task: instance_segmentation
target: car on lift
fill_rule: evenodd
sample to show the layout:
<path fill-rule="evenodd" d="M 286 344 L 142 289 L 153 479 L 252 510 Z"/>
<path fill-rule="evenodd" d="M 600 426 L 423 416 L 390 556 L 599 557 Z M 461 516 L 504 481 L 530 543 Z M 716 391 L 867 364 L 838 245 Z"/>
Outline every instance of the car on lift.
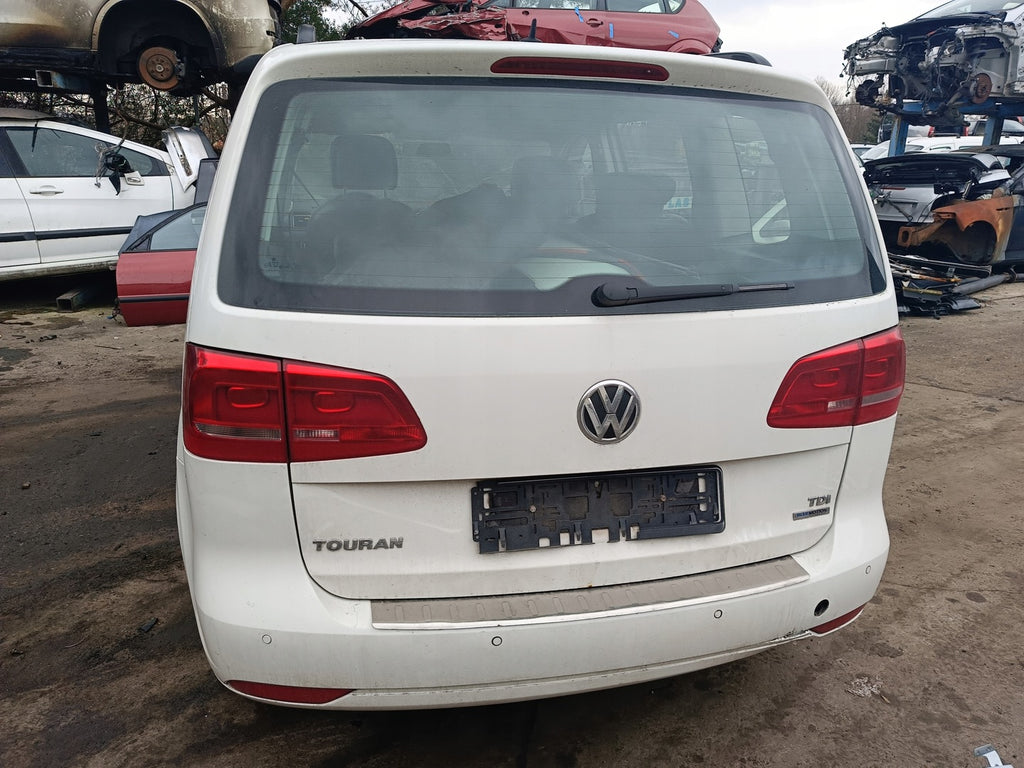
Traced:
<path fill-rule="evenodd" d="M 0 77 L 7 90 L 23 90 L 17 86 L 19 79 L 26 86 L 78 89 L 77 82 L 143 82 L 158 90 L 190 95 L 212 82 L 242 83 L 257 60 L 273 46 L 279 37 L 281 7 L 292 4 L 287 0 L 207 0 L 200 2 L 166 0 L 5 0 L 0 19 Z"/>
<path fill-rule="evenodd" d="M 26 110 L 0 110 L 0 280 L 102 270 L 117 264 L 119 248 L 139 215 L 192 206 L 201 160 L 216 154 L 201 131 L 187 128 L 173 128 L 164 133 L 165 151 Z"/>
<path fill-rule="evenodd" d="M 924 111 L 911 119 L 928 124 L 938 118 L 948 122 L 957 120 L 960 114 L 994 99 L 1004 102 L 1024 101 L 1024 60 L 1021 55 L 1020 36 L 1024 27 L 1024 2 L 1000 0 L 952 0 L 901 25 L 887 26 L 847 47 L 845 71 L 855 88 L 856 101 L 863 105 L 897 112 L 902 111 L 904 101 L 924 102 Z"/>
<path fill-rule="evenodd" d="M 480 2 L 444 2 L 437 0 L 406 0 L 350 27 L 347 38 L 447 37 L 495 40 L 536 39 L 543 42 L 637 48 L 699 54 L 720 51 L 719 26 L 699 0 L 484 0 Z"/>

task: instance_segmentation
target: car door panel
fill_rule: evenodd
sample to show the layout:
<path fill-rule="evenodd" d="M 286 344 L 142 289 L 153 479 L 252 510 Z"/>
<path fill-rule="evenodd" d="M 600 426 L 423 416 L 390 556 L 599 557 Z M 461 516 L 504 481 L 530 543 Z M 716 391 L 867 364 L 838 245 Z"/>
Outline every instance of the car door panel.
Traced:
<path fill-rule="evenodd" d="M 19 186 L 15 180 L 0 178 L 0 206 L 2 210 L 0 217 L 0 267 L 39 263 L 39 253 L 28 208 L 22 196 Z"/>
<path fill-rule="evenodd" d="M 110 145 L 90 135 L 41 127 L 25 127 L 6 131 L 13 157 L 12 168 L 30 215 L 37 238 L 39 259 L 43 264 L 71 260 L 115 259 L 117 251 L 137 216 L 171 208 L 173 204 L 171 177 L 165 174 L 143 175 L 132 180 L 120 179 L 120 190 L 107 178 L 99 177 L 101 152 Z M 146 163 L 143 174 L 159 170 L 159 160 L 132 151 L 137 164 Z"/>
<path fill-rule="evenodd" d="M 137 216 L 157 212 L 171 207 L 170 184 L 169 177 L 146 178 L 141 186 L 123 185 L 118 194 L 108 179 L 100 179 L 98 184 L 91 178 L 37 179 L 20 180 L 37 232 L 40 258 L 43 263 L 72 259 L 114 257 Z"/>
<path fill-rule="evenodd" d="M 17 181 L 12 177 L 10 165 L 3 153 L 4 147 L 0 141 L 0 268 L 35 264 L 39 262 L 39 254 L 32 221 L 29 210 Z"/>

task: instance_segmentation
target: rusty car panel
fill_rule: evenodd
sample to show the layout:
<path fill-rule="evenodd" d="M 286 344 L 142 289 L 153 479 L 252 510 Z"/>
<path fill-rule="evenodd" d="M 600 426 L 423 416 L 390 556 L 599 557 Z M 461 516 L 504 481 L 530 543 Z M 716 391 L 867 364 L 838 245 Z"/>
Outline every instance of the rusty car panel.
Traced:
<path fill-rule="evenodd" d="M 1016 213 L 1022 208 L 1021 196 L 998 191 L 990 198 L 968 201 L 960 201 L 932 210 L 933 222 L 925 225 L 900 227 L 897 239 L 897 246 L 909 253 L 917 251 L 939 252 L 946 251 L 957 256 L 960 261 L 975 264 L 991 263 L 1003 260 Z"/>
<path fill-rule="evenodd" d="M 887 247 L 891 253 L 917 256 L 969 265 L 991 265 L 1024 259 L 1024 149 L 1015 145 L 987 147 L 950 153 L 920 154 L 872 160 L 865 163 L 865 180 L 869 187 Z"/>

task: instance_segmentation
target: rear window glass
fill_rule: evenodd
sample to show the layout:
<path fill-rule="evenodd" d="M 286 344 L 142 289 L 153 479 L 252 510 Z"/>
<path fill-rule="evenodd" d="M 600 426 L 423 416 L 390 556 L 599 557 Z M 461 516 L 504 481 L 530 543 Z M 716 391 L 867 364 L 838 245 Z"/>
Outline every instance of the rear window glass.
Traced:
<path fill-rule="evenodd" d="M 239 306 L 331 312 L 451 315 L 582 315 L 615 312 L 666 312 L 785 305 L 865 296 L 885 287 L 878 255 L 866 252 L 873 223 L 843 141 L 824 111 L 802 103 L 718 95 L 661 87 L 614 87 L 504 79 L 485 82 L 297 81 L 278 84 L 264 94 L 247 142 L 227 221 L 219 284 L 221 299 Z M 607 305 L 594 299 L 598 289 L 615 296 L 677 294 L 682 287 L 698 298 Z"/>

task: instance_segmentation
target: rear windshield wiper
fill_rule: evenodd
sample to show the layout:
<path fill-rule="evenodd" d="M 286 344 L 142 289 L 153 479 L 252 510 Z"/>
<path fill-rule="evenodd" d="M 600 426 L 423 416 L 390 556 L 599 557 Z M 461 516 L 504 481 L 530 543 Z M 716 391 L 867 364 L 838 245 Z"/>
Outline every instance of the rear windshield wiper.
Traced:
<path fill-rule="evenodd" d="M 740 293 L 789 290 L 795 288 L 795 284 L 786 282 L 758 284 L 717 284 L 666 286 L 652 286 L 642 283 L 631 284 L 606 282 L 600 285 L 594 290 L 591 297 L 594 304 L 600 307 L 609 307 L 732 295 Z"/>

